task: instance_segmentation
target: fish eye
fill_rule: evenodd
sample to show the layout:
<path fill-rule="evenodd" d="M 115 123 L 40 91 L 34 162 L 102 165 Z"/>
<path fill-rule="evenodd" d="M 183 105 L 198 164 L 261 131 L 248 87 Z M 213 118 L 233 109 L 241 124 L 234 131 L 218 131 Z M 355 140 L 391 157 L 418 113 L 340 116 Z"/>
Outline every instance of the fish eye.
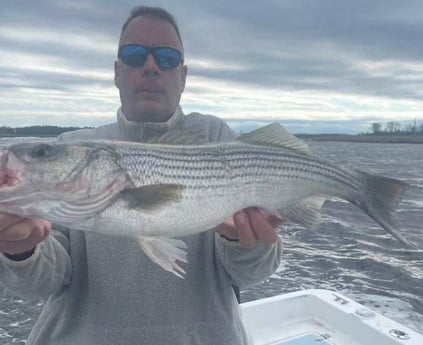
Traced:
<path fill-rule="evenodd" d="M 56 151 L 52 146 L 44 143 L 36 145 L 31 151 L 30 154 L 31 158 L 42 159 L 48 158 L 56 154 L 57 149 Z"/>

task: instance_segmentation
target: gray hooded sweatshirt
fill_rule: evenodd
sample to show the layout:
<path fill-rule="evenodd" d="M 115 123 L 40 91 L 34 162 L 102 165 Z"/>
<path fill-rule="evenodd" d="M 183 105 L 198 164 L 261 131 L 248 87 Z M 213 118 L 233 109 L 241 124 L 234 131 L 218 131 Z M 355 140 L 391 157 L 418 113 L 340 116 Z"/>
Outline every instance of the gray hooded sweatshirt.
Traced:
<path fill-rule="evenodd" d="M 30 299 L 48 299 L 27 341 L 27 345 L 195 345 L 246 345 L 248 341 L 240 319 L 237 302 L 231 284 L 244 288 L 264 280 L 279 267 L 282 248 L 281 240 L 269 247 L 259 242 L 254 248 L 246 249 L 233 242 L 228 241 L 211 231 L 184 237 L 188 250 L 188 264 L 182 265 L 186 272 L 185 278 L 181 279 L 159 267 L 144 254 L 135 240 L 114 237 L 92 232 L 87 232 L 54 226 L 51 235 L 37 246 L 33 255 L 22 261 L 13 261 L 0 253 L 0 283 L 19 297 Z M 60 137 L 64 140 L 73 139 L 109 139 L 143 141 L 173 129 L 190 128 L 198 129 L 211 142 L 232 140 L 236 135 L 223 121 L 213 116 L 194 113 L 185 116 L 179 107 L 170 119 L 163 123 L 138 123 L 128 121 L 119 109 L 117 122 L 94 129 L 87 129 L 66 133 Z"/>

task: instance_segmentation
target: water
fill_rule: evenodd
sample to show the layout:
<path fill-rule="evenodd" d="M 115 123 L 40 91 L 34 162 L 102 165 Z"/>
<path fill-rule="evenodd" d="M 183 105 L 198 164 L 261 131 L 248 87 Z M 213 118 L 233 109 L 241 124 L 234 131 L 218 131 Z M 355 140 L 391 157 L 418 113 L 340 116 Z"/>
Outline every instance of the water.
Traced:
<path fill-rule="evenodd" d="M 277 273 L 261 284 L 255 287 L 241 292 L 242 301 L 247 301 L 302 289 L 319 288 L 336 290 L 385 315 L 423 333 L 423 250 L 406 250 L 394 239 L 374 223 L 360 210 L 348 203 L 337 199 L 326 202 L 324 209 L 323 223 L 314 231 L 306 230 L 294 224 L 285 224 L 280 232 L 285 244 L 283 262 Z M 309 143 L 314 152 L 320 156 L 350 167 L 403 179 L 412 185 L 399 208 L 398 219 L 403 232 L 409 241 L 423 248 L 423 146 L 408 144 L 381 144 L 326 142 Z M 23 344 L 43 305 L 43 301 L 25 301 L 15 297 L 0 287 L 0 345 Z"/>
<path fill-rule="evenodd" d="M 307 288 L 320 288 L 336 290 L 385 315 L 423 333 L 423 250 L 406 250 L 359 209 L 349 203 L 339 200 L 330 200 L 323 206 L 323 223 L 314 231 L 306 230 L 295 224 L 287 224 L 281 231 L 285 246 L 283 263 L 277 272 L 264 283 L 241 293 L 242 300 L 246 301 Z M 383 144 L 328 142 L 309 143 L 315 153 L 330 160 L 350 167 L 403 179 L 411 185 L 399 207 L 398 218 L 402 231 L 410 242 L 417 244 L 419 248 L 423 248 L 423 149 L 422 145 L 404 144 Z"/>

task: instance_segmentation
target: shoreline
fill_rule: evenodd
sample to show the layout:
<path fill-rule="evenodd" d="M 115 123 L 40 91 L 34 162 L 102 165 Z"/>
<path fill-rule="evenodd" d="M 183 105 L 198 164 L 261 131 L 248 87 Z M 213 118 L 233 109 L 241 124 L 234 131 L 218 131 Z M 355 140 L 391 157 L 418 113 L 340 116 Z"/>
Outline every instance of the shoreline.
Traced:
<path fill-rule="evenodd" d="M 423 135 L 375 135 L 371 134 L 367 135 L 359 135 L 337 134 L 293 134 L 298 138 L 303 140 L 314 141 L 322 141 L 345 142 L 373 143 L 380 143 L 403 144 L 423 144 Z M 0 139 L 7 138 L 26 138 L 24 137 L 33 138 L 54 138 L 58 135 L 40 134 L 38 135 L 34 134 L 31 135 L 0 135 Z"/>
<path fill-rule="evenodd" d="M 348 142 L 371 143 L 380 143 L 403 144 L 423 144 L 423 135 L 357 135 L 335 134 L 301 134 L 295 135 L 299 138 L 311 141 L 327 141 Z"/>

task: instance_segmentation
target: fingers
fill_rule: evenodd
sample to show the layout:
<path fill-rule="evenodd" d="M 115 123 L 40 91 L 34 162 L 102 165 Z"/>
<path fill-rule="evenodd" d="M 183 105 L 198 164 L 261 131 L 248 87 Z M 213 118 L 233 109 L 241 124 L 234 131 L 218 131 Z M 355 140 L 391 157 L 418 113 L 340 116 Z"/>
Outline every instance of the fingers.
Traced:
<path fill-rule="evenodd" d="M 0 211 L 0 232 L 4 229 L 23 220 L 24 219 L 18 216 L 6 213 L 1 213 Z"/>
<path fill-rule="evenodd" d="M 284 220 L 274 215 L 269 215 L 271 216 L 267 217 L 267 221 L 270 223 L 272 227 L 276 229 L 277 228 L 284 222 Z"/>
<path fill-rule="evenodd" d="M 278 240 L 278 236 L 276 232 L 276 228 L 269 219 L 271 215 L 268 213 L 260 210 L 256 208 L 249 208 L 245 210 L 245 212 L 248 218 L 251 228 L 252 228 L 256 238 L 264 242 L 265 244 L 270 245 L 274 243 Z M 273 219 L 274 223 L 276 221 Z"/>
<path fill-rule="evenodd" d="M 230 239 L 237 240 L 238 238 L 233 220 L 233 217 L 230 218 L 223 223 L 215 227 L 215 231 L 222 235 L 226 238 Z"/>
<path fill-rule="evenodd" d="M 227 220 L 216 228 L 216 231 L 228 238 L 233 239 L 239 239 L 241 246 L 248 248 L 254 246 L 259 239 L 268 246 L 274 243 L 279 239 L 276 231 L 278 226 L 282 223 L 281 219 L 265 211 L 255 208 L 249 208 L 238 212 L 231 218 Z"/>
<path fill-rule="evenodd" d="M 39 219 L 24 219 L 19 222 L 7 228 L 0 231 L 0 252 L 11 254 L 16 254 L 29 251 L 34 248 L 37 244 L 45 239 L 49 235 L 51 228 L 51 223 L 45 220 Z"/>
<path fill-rule="evenodd" d="M 252 247 L 256 244 L 257 237 L 253 230 L 253 226 L 250 222 L 249 217 L 245 211 L 239 211 L 233 217 L 234 221 L 235 229 L 237 236 L 242 246 L 247 248 Z"/>

